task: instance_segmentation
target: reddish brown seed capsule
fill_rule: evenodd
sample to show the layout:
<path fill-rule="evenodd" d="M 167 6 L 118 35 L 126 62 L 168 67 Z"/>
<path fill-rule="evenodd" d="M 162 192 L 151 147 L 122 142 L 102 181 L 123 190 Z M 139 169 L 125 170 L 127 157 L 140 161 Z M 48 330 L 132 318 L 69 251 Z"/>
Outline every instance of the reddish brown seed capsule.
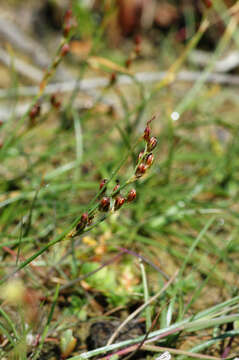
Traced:
<path fill-rule="evenodd" d="M 64 37 L 67 37 L 69 35 L 71 28 L 71 24 L 69 23 L 67 23 L 64 25 L 63 32 Z"/>
<path fill-rule="evenodd" d="M 81 217 L 81 221 L 86 224 L 88 220 L 88 213 L 83 213 Z"/>
<path fill-rule="evenodd" d="M 70 31 L 72 27 L 73 22 L 72 11 L 71 9 L 68 9 L 65 14 L 64 19 L 63 31 L 63 35 L 66 37 L 68 36 Z"/>
<path fill-rule="evenodd" d="M 125 67 L 128 68 L 130 67 L 132 63 L 132 59 L 130 58 L 128 58 L 125 62 Z"/>
<path fill-rule="evenodd" d="M 107 182 L 107 179 L 103 179 L 100 184 L 99 188 L 100 190 L 104 187 Z M 106 190 L 106 187 L 103 192 L 104 194 Z"/>
<path fill-rule="evenodd" d="M 136 191 L 134 188 L 130 190 L 127 196 L 127 202 L 129 202 L 133 201 L 136 197 Z"/>
<path fill-rule="evenodd" d="M 117 77 L 115 72 L 113 72 L 112 74 L 111 72 L 110 81 L 110 85 L 113 85 L 116 81 L 116 79 Z"/>
<path fill-rule="evenodd" d="M 151 137 L 147 145 L 147 151 L 152 151 L 157 145 L 158 141 L 156 137 Z"/>
<path fill-rule="evenodd" d="M 143 163 L 139 164 L 139 165 L 136 170 L 136 174 L 135 172 L 136 177 L 141 177 L 146 171 L 147 170 L 147 166 Z"/>
<path fill-rule="evenodd" d="M 109 210 L 110 206 L 110 198 L 108 197 L 103 197 L 100 202 L 99 206 L 99 210 L 102 211 L 107 212 Z"/>
<path fill-rule="evenodd" d="M 121 208 L 125 201 L 125 198 L 120 195 L 118 195 L 115 200 L 114 205 L 114 210 L 117 210 Z"/>
<path fill-rule="evenodd" d="M 40 113 L 41 107 L 39 103 L 36 103 L 32 108 L 30 111 L 29 115 L 32 120 L 36 118 Z"/>
<path fill-rule="evenodd" d="M 76 227 L 76 231 L 79 232 L 83 230 L 87 224 L 88 220 L 88 213 L 83 213 L 81 217 L 80 221 L 77 225 Z"/>
<path fill-rule="evenodd" d="M 146 161 L 146 165 L 150 167 L 152 164 L 154 160 L 154 155 L 151 153 L 147 156 Z"/>
<path fill-rule="evenodd" d="M 138 155 L 137 162 L 139 162 L 142 158 L 144 154 L 144 150 L 141 150 L 139 154 Z"/>
<path fill-rule="evenodd" d="M 144 131 L 144 136 L 143 137 L 146 142 L 149 142 L 150 138 L 151 129 L 150 129 L 149 125 L 147 125 Z"/>
<path fill-rule="evenodd" d="M 204 5 L 208 8 L 211 8 L 212 6 L 212 1 L 210 0 L 203 0 Z"/>
<path fill-rule="evenodd" d="M 63 57 L 69 53 L 70 49 L 69 43 L 68 45 L 67 43 L 63 45 L 61 49 L 60 55 Z"/>
<path fill-rule="evenodd" d="M 102 189 L 107 182 L 107 179 L 103 179 L 100 184 L 99 188 Z"/>
<path fill-rule="evenodd" d="M 72 10 L 70 9 L 68 9 L 65 14 L 64 17 L 64 23 L 66 23 L 70 21 L 72 17 Z"/>
<path fill-rule="evenodd" d="M 113 195 L 114 193 L 113 197 L 114 197 L 119 193 L 120 185 L 118 184 L 117 183 L 113 189 Z"/>
<path fill-rule="evenodd" d="M 53 94 L 50 99 L 50 101 L 53 107 L 56 107 L 54 108 L 59 109 L 61 105 L 61 102 L 57 98 L 56 94 Z"/>
<path fill-rule="evenodd" d="M 141 35 L 137 34 L 136 34 L 134 38 L 134 42 L 136 45 L 140 45 L 142 41 L 142 39 Z"/>

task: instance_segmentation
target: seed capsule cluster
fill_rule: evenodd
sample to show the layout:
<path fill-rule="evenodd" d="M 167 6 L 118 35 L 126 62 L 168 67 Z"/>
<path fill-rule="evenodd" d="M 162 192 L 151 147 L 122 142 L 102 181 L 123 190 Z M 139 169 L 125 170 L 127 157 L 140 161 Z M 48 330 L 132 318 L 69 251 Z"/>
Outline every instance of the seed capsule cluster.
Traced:
<path fill-rule="evenodd" d="M 154 117 L 148 121 L 144 131 L 143 138 L 145 142 L 146 146 L 145 145 L 145 150 L 141 150 L 139 154 L 138 155 L 138 160 L 136 168 L 135 173 L 136 178 L 139 178 L 144 175 L 151 166 L 154 160 L 154 156 L 152 152 L 156 147 L 158 142 L 157 138 L 155 136 L 151 136 L 151 132 L 150 123 L 154 118 Z"/>
<path fill-rule="evenodd" d="M 43 93 L 45 88 L 51 77 L 52 77 L 58 66 L 63 59 L 70 51 L 70 47 L 69 43 L 71 30 L 73 30 L 75 26 L 75 20 L 71 9 L 66 11 L 63 23 L 63 41 L 59 50 L 57 54 L 49 68 L 45 72 L 43 78 L 39 86 L 39 98 L 40 98 Z M 28 117 L 29 115 L 29 126 L 31 127 L 36 125 L 37 118 L 40 116 L 41 110 L 41 102 L 42 101 L 38 100 L 32 107 L 29 112 Z M 59 110 L 61 103 L 57 98 L 56 94 L 53 94 L 50 99 L 51 105 Z"/>
<path fill-rule="evenodd" d="M 93 220 L 96 215 L 97 211 L 105 213 L 110 211 L 114 212 L 118 210 L 126 203 L 132 202 L 136 197 L 136 191 L 133 187 L 125 197 L 120 193 L 120 185 L 118 179 L 116 184 L 113 189 L 112 193 L 108 196 L 106 195 L 107 187 L 107 179 L 103 179 L 100 183 L 99 188 L 101 191 L 98 206 L 92 214 L 84 213 L 82 214 L 79 222 L 76 226 L 75 231 L 72 232 L 72 236 L 79 234 L 88 226 L 91 225 Z"/>
<path fill-rule="evenodd" d="M 111 195 L 107 196 L 103 196 L 100 201 L 98 206 L 98 210 L 102 212 L 108 212 L 109 210 L 116 211 L 118 210 L 123 206 L 125 202 L 129 202 L 134 200 L 136 196 L 136 190 L 132 188 L 125 198 L 120 192 L 120 185 L 118 179 L 117 182 L 112 191 Z M 101 181 L 100 186 L 100 191 L 103 187 L 103 192 L 101 193 L 105 194 L 107 189 L 106 187 L 107 181 L 107 179 L 105 179 Z"/>
<path fill-rule="evenodd" d="M 121 192 L 122 187 L 117 179 L 116 184 L 113 189 L 109 195 L 107 195 L 107 187 L 108 179 L 102 179 L 99 185 L 99 192 L 98 203 L 96 207 L 89 213 L 83 213 L 78 224 L 77 225 L 71 236 L 80 235 L 87 226 L 91 225 L 93 220 L 97 213 L 102 213 L 113 212 L 117 211 L 126 203 L 134 201 L 136 197 L 136 190 L 133 188 L 124 196 Z M 150 124 L 153 118 L 147 122 L 144 132 L 143 137 L 144 142 L 145 140 L 145 150 L 140 151 L 138 155 L 138 159 L 134 176 L 129 179 L 126 184 L 132 183 L 146 173 L 152 164 L 154 160 L 154 156 L 152 151 L 156 148 L 158 142 L 157 138 L 151 135 L 151 131 Z M 125 187 L 125 184 L 122 186 Z"/>

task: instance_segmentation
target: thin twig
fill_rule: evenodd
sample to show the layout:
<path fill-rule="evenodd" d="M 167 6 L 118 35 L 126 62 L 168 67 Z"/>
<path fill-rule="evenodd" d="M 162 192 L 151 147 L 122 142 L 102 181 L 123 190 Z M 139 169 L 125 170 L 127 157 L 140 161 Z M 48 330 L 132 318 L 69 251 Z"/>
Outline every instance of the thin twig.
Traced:
<path fill-rule="evenodd" d="M 57 92 L 64 93 L 70 92 L 76 89 L 79 91 L 83 91 L 106 87 L 109 83 L 109 79 L 105 77 L 97 77 L 99 78 L 84 79 L 80 81 L 68 81 L 48 84 L 44 90 L 44 94 L 47 95 L 53 94 Z M 239 76 L 224 74 L 214 73 L 210 73 L 205 80 L 205 82 L 235 86 L 239 86 Z M 147 83 L 151 83 L 160 81 L 164 79 L 167 73 L 168 72 L 141 72 L 135 74 L 135 76 L 139 82 Z M 180 71 L 175 77 L 174 81 L 193 82 L 197 80 L 202 76 L 201 72 L 197 71 Z M 25 96 L 30 97 L 35 96 L 38 92 L 38 86 L 26 86 L 24 87 L 18 87 L 17 92 L 18 96 Z M 132 78 L 126 75 L 118 75 L 117 85 L 128 85 L 133 84 Z M 2 99 L 16 96 L 16 89 L 13 88 L 9 90 L 1 89 L 0 92 L 0 99 Z"/>
<path fill-rule="evenodd" d="M 231 52 L 221 59 L 215 61 L 214 67 L 214 71 L 216 72 L 223 73 L 228 72 L 234 69 L 239 66 L 239 51 L 231 51 Z M 208 65 L 210 63 L 212 55 L 211 52 L 208 52 L 200 50 L 195 50 L 189 55 L 189 59 L 192 63 L 203 67 Z"/>

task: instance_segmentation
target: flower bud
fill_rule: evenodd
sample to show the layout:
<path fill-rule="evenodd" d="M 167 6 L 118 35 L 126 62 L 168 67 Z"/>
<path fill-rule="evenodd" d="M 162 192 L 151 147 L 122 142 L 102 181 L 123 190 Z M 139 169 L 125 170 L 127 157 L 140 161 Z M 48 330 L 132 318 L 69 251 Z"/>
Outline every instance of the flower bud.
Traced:
<path fill-rule="evenodd" d="M 114 205 L 114 209 L 115 211 L 121 208 L 125 201 L 125 198 L 120 195 L 118 195 L 115 200 Z"/>
<path fill-rule="evenodd" d="M 70 49 L 70 48 L 69 44 L 65 43 L 62 47 L 60 53 L 61 56 L 63 57 L 69 53 Z"/>
<path fill-rule="evenodd" d="M 148 143 L 147 146 L 147 151 L 151 151 L 156 147 L 158 142 L 157 138 L 153 136 L 153 137 L 150 138 Z"/>
<path fill-rule="evenodd" d="M 99 210 L 102 211 L 107 212 L 109 210 L 110 206 L 110 198 L 108 197 L 103 197 L 100 202 L 99 206 Z"/>
<path fill-rule="evenodd" d="M 146 171 L 147 170 L 147 166 L 143 163 L 141 163 L 137 168 L 135 174 L 137 178 L 138 176 L 138 178 L 142 176 Z"/>
<path fill-rule="evenodd" d="M 150 167 L 152 164 L 154 160 L 154 155 L 151 153 L 147 156 L 146 161 L 146 165 Z"/>
<path fill-rule="evenodd" d="M 76 227 L 76 231 L 79 232 L 83 230 L 87 224 L 89 218 L 88 217 L 88 213 L 83 213 L 79 222 Z"/>
<path fill-rule="evenodd" d="M 129 192 L 127 196 L 127 202 L 132 202 L 136 197 L 136 191 L 133 187 Z"/>

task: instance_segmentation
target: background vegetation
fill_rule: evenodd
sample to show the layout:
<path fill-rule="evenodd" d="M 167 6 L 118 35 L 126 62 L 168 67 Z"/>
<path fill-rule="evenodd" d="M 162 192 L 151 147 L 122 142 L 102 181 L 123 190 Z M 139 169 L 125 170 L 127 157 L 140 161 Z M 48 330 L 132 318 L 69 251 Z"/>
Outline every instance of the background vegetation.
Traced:
<path fill-rule="evenodd" d="M 37 4 L 29 0 L 25 2 L 11 1 L 7 4 L 1 4 L 0 31 L 3 46 L 1 50 L 0 131 L 1 146 L 0 153 L 0 258 L 1 291 L 0 322 L 0 353 L 2 359 L 77 359 L 132 356 L 136 359 L 153 359 L 168 349 L 174 359 L 232 359 L 239 355 L 238 271 L 239 267 L 238 208 L 239 145 L 238 140 L 238 60 L 231 66 L 228 58 L 233 55 L 238 59 L 238 1 L 131 1 L 75 1 L 70 4 L 66 1 L 47 1 Z M 111 194 L 118 179 L 123 197 L 134 187 L 137 195 L 135 200 L 125 204 L 117 211 L 97 212 L 91 225 L 82 226 L 81 214 L 97 209 L 105 187 L 99 189 L 102 179 L 107 179 L 107 191 Z M 147 123 L 155 115 L 150 125 L 152 134 L 158 139 L 153 166 L 133 183 L 127 184 L 134 174 L 138 155 L 144 146 L 143 134 Z M 13 41 L 7 29 L 15 29 Z M 118 328 L 123 321 L 127 322 L 123 329 Z"/>

